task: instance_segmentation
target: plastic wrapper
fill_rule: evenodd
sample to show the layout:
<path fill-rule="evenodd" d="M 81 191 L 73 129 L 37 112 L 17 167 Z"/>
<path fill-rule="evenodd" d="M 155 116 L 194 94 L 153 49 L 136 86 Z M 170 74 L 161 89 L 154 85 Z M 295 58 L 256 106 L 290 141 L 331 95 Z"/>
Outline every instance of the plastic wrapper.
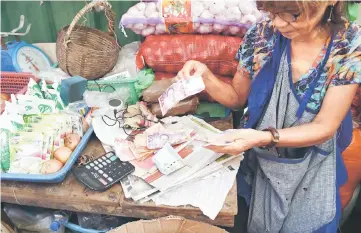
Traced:
<path fill-rule="evenodd" d="M 25 95 L 17 95 L 17 104 L 16 101 L 6 102 L 6 108 L 7 112 L 12 113 L 29 115 L 27 114 L 35 114 L 52 113 L 57 111 L 56 108 L 56 102 L 52 100 L 44 99 L 39 98 L 35 96 Z"/>
<path fill-rule="evenodd" d="M 60 86 L 56 83 L 52 84 L 53 89 L 49 89 L 47 86 L 46 82 L 42 80 L 40 83 L 41 89 L 45 98 L 45 99 L 52 100 L 56 103 L 56 109 L 59 110 L 63 110 L 65 107 L 65 105 L 60 95 Z"/>
<path fill-rule="evenodd" d="M 130 29 L 134 32 L 143 36 L 147 36 L 155 34 L 177 34 L 181 33 L 190 34 L 218 34 L 243 36 L 249 27 L 251 25 L 262 19 L 263 15 L 258 11 L 254 0 L 163 0 L 152 2 L 142 2 L 138 3 L 129 9 L 122 17 L 119 26 L 127 37 L 124 28 Z"/>
<path fill-rule="evenodd" d="M 155 75 L 155 80 L 160 80 L 171 79 L 175 77 L 177 75 L 172 73 L 156 72 Z M 197 95 L 201 101 L 216 102 L 205 90 L 203 91 Z M 230 84 L 232 83 L 233 77 L 228 76 L 216 75 L 216 77 L 222 81 L 227 83 Z"/>
<path fill-rule="evenodd" d="M 80 101 L 79 101 L 71 103 L 67 106 L 66 111 L 75 113 L 79 113 L 80 115 L 84 116 L 88 113 L 89 109 L 89 107 L 85 102 L 84 100 Z"/>
<path fill-rule="evenodd" d="M 353 129 L 353 137 L 351 142 L 349 146 L 342 154 L 343 159 L 347 170 L 348 175 L 348 179 L 346 183 L 340 188 L 340 193 L 342 205 L 343 209 L 348 204 L 351 199 L 353 194 L 356 187 L 361 181 L 361 129 Z"/>
<path fill-rule="evenodd" d="M 138 52 L 136 61 L 138 69 L 142 69 L 146 66 L 150 67 L 153 71 L 158 72 L 176 73 L 180 71 L 188 60 L 196 60 L 206 64 L 209 69 L 215 74 L 228 76 L 232 76 L 236 73 L 239 62 L 235 58 L 237 52 L 242 42 L 242 39 L 237 37 L 226 37 L 218 35 L 160 35 L 156 36 L 150 36 L 145 39 Z"/>
<path fill-rule="evenodd" d="M 51 159 L 52 155 L 54 142 L 55 132 L 54 128 L 49 127 L 48 125 L 38 124 L 26 124 L 22 130 L 22 131 L 27 132 L 43 132 L 44 136 L 43 145 L 43 158 L 45 158 L 45 160 Z"/>
<path fill-rule="evenodd" d="M 10 134 L 9 130 L 0 128 L 0 141 L 1 149 L 0 147 L 1 169 L 2 171 L 6 172 L 9 170 L 10 166 L 10 158 L 9 139 L 9 134 Z"/>
<path fill-rule="evenodd" d="M 26 95 L 35 96 L 39 98 L 44 98 L 43 94 L 40 87 L 33 79 L 29 79 L 28 88 L 26 94 Z"/>
<path fill-rule="evenodd" d="M 16 160 L 23 157 L 36 157 L 45 160 L 45 158 L 43 155 L 44 137 L 43 133 L 39 132 L 16 132 L 18 133 L 13 133 L 11 134 L 9 139 L 10 155 L 11 161 Z"/>
<path fill-rule="evenodd" d="M 198 105 L 199 105 L 199 101 L 198 97 L 195 97 L 195 96 L 182 101 L 181 101 L 174 107 L 168 111 L 166 115 L 163 117 L 174 116 L 183 115 L 195 113 L 196 110 Z M 155 103 L 151 105 L 151 112 L 158 117 L 162 118 L 162 114 L 161 109 L 159 104 Z"/>

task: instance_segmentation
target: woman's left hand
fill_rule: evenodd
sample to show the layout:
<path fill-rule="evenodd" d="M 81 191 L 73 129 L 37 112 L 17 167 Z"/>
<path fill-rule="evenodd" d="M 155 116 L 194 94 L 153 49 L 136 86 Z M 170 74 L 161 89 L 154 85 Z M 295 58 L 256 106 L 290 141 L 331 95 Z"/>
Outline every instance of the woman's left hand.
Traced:
<path fill-rule="evenodd" d="M 255 129 L 241 129 L 237 130 L 234 130 L 219 137 L 219 140 L 216 139 L 217 143 L 223 142 L 228 144 L 225 146 L 220 146 L 210 145 L 205 147 L 216 152 L 221 153 L 233 155 L 238 155 L 245 151 L 246 151 L 254 147 L 259 147 L 268 145 L 272 141 L 272 136 L 270 132 L 254 130 Z"/>

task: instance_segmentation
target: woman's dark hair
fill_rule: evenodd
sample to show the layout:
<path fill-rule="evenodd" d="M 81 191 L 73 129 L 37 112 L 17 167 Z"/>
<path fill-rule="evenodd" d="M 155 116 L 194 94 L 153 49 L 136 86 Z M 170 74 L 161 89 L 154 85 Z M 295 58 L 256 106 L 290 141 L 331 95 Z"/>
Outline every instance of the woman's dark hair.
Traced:
<path fill-rule="evenodd" d="M 310 18 L 317 13 L 321 6 L 327 5 L 326 11 L 325 11 L 323 16 L 320 22 L 320 27 L 330 27 L 334 30 L 337 30 L 344 26 L 345 22 L 347 21 L 346 16 L 346 4 L 350 4 L 352 2 L 339 1 L 333 6 L 327 1 L 312 1 L 308 0 L 280 1 L 270 1 L 258 0 L 256 1 L 258 9 L 260 9 L 272 12 L 277 10 L 276 9 L 292 9 L 294 11 L 295 9 L 302 12 L 305 12 L 307 17 Z M 331 22 L 328 22 L 330 14 L 331 16 Z"/>

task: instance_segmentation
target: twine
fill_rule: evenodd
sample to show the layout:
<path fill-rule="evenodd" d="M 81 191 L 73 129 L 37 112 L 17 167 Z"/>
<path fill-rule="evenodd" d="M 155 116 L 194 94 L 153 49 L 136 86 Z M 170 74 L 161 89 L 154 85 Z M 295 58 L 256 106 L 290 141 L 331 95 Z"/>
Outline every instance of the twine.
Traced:
<path fill-rule="evenodd" d="M 15 193 L 15 186 L 14 185 L 12 186 L 13 190 L 13 195 L 17 203 L 17 204 L 21 205 L 21 204 L 18 200 Z"/>

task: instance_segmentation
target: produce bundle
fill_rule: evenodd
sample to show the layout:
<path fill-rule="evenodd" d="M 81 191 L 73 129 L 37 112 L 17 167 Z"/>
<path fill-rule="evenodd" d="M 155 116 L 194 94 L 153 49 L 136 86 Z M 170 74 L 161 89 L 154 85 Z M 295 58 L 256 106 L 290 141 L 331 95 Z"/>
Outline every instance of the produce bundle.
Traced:
<path fill-rule="evenodd" d="M 249 26 L 255 23 L 264 16 L 258 11 L 254 0 L 159 0 L 143 2 L 138 3 L 129 9 L 122 17 L 120 23 L 120 27 L 128 28 L 136 33 L 146 37 L 155 34 L 171 34 L 188 33 L 234 35 L 243 36 Z"/>
<path fill-rule="evenodd" d="M 180 71 L 185 63 L 190 60 L 196 60 L 206 64 L 211 71 L 215 74 L 233 77 L 236 72 L 238 66 L 238 62 L 235 58 L 242 41 L 242 38 L 228 36 L 214 35 L 196 35 L 189 34 L 185 35 L 156 35 L 148 36 L 139 48 L 136 59 L 137 68 L 142 69 L 147 66 L 157 72 L 176 73 Z"/>

